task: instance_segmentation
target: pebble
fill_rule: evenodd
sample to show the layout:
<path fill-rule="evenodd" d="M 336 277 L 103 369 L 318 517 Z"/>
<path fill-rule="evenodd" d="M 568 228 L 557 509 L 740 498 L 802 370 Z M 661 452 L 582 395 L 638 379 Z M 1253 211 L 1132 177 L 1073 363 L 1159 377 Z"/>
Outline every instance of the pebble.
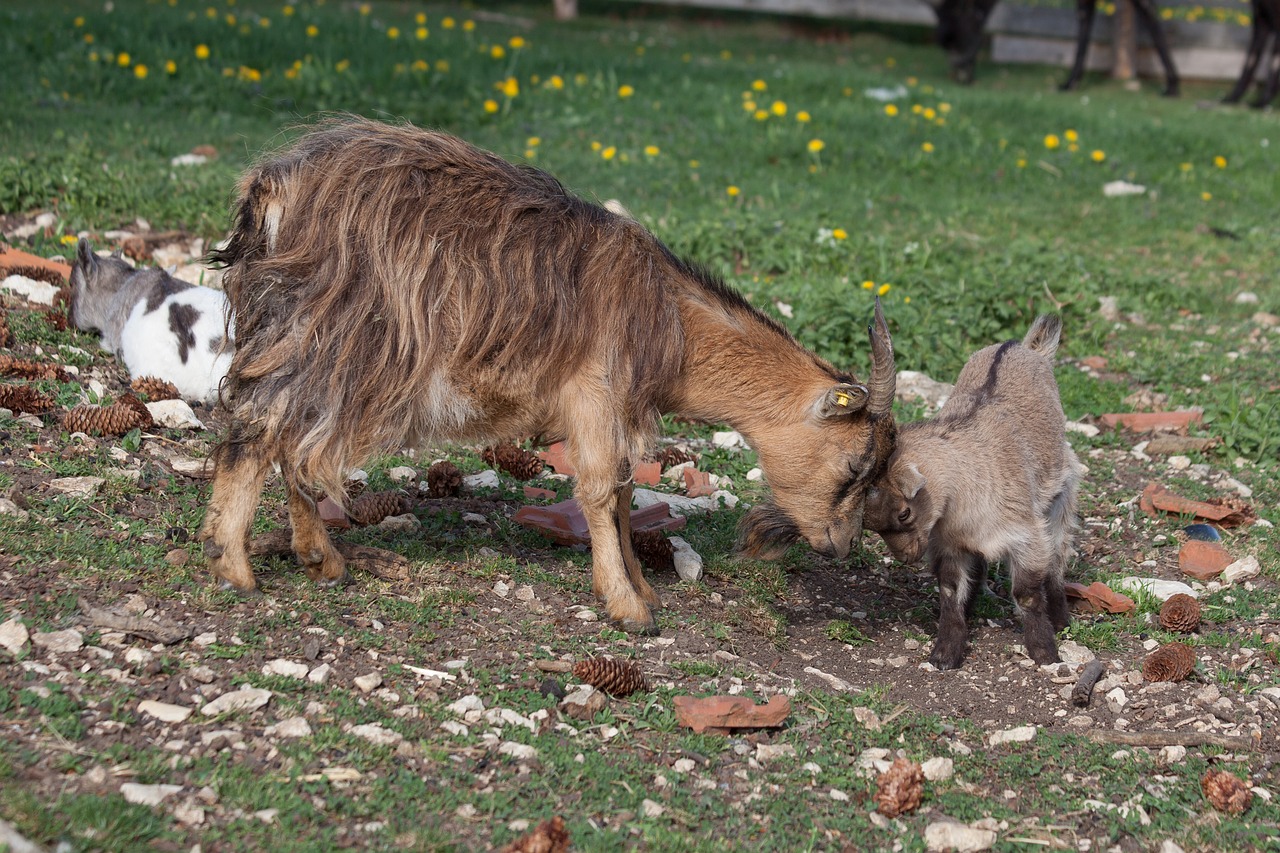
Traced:
<path fill-rule="evenodd" d="M 377 746 L 395 746 L 404 740 L 404 736 L 393 730 L 387 729 L 376 723 L 353 726 L 347 729 L 347 733 L 365 740 Z"/>
<path fill-rule="evenodd" d="M 49 483 L 49 488 L 54 492 L 72 497 L 79 497 L 83 498 L 92 497 L 97 494 L 106 481 L 101 477 L 84 476 L 86 477 L 70 477 L 53 479 Z"/>
<path fill-rule="evenodd" d="M 28 520 L 30 516 L 29 512 L 20 508 L 15 502 L 8 498 L 0 498 L 0 516 L 10 516 L 15 517 L 22 521 Z"/>
<path fill-rule="evenodd" d="M 234 711 L 254 711 L 266 705 L 270 700 L 272 694 L 269 690 L 257 688 L 243 688 L 235 691 L 229 692 L 206 704 L 200 709 L 202 714 L 206 716 L 213 716 Z"/>
<path fill-rule="evenodd" d="M 948 820 L 931 823 L 925 828 L 925 842 L 930 851 L 950 850 L 959 853 L 973 853 L 988 849 L 994 844 L 998 836 L 994 830 L 975 827 Z"/>
<path fill-rule="evenodd" d="M 684 774 L 692 772 L 697 766 L 694 760 L 687 758 L 676 759 L 672 766 L 673 771 Z"/>
<path fill-rule="evenodd" d="M 939 756 L 928 759 L 921 765 L 926 780 L 933 782 L 943 781 L 951 778 L 954 774 L 954 764 L 952 758 Z"/>
<path fill-rule="evenodd" d="M 307 678 L 311 683 L 320 684 L 326 683 L 332 671 L 331 664 L 325 663 L 314 668 L 308 673 Z"/>
<path fill-rule="evenodd" d="M 193 712 L 192 708 L 151 700 L 143 700 L 138 707 L 138 711 L 168 723 L 180 723 L 186 720 Z"/>
<path fill-rule="evenodd" d="M 195 414 L 192 408 L 185 401 L 178 399 L 156 401 L 145 405 L 158 426 L 173 429 L 185 429 L 202 430 L 206 427 Z"/>
<path fill-rule="evenodd" d="M 498 748 L 499 754 L 507 755 L 520 760 L 535 760 L 538 756 L 538 752 L 534 746 L 513 741 L 505 741 Z"/>
<path fill-rule="evenodd" d="M 989 735 L 988 742 L 991 747 L 1009 743 L 1031 742 L 1035 737 L 1037 732 L 1037 726 L 1023 726 L 1006 730 L 993 732 Z"/>
<path fill-rule="evenodd" d="M 51 653 L 73 653 L 80 650 L 83 646 L 83 637 L 80 632 L 73 629 L 66 629 L 59 631 L 35 633 L 30 636 L 31 643 L 35 646 L 43 648 Z"/>
<path fill-rule="evenodd" d="M 298 716 L 288 718 L 266 728 L 263 733 L 268 737 L 287 738 L 295 738 L 312 736 L 313 731 L 306 718 Z"/>
<path fill-rule="evenodd" d="M 676 573 L 682 580 L 691 582 L 699 580 L 703 574 L 703 558 L 681 537 L 673 536 L 668 538 L 673 550 L 673 560 Z"/>
<path fill-rule="evenodd" d="M 151 785 L 135 783 L 125 783 L 121 786 L 120 791 L 125 800 L 130 803 L 154 807 L 159 805 L 167 798 L 181 791 L 183 786 L 170 784 L 157 784 Z"/>
<path fill-rule="evenodd" d="M 1260 574 L 1261 570 L 1258 557 L 1250 555 L 1232 563 L 1224 569 L 1220 577 L 1226 583 L 1236 583 L 1256 577 Z"/>
<path fill-rule="evenodd" d="M 354 678 L 353 682 L 358 689 L 362 692 L 368 694 L 381 685 L 383 681 L 383 676 L 379 673 L 373 672 Z"/>
<path fill-rule="evenodd" d="M 595 611 L 589 608 L 584 608 L 577 611 L 574 615 L 575 618 L 581 621 L 591 623 L 598 622 L 600 617 Z"/>
<path fill-rule="evenodd" d="M 797 754 L 794 746 L 788 743 L 778 744 L 773 744 L 757 743 L 755 759 L 763 764 L 768 762 L 787 757 L 794 758 Z"/>
<path fill-rule="evenodd" d="M 665 813 L 665 808 L 660 804 L 650 799 L 645 798 L 642 802 L 641 812 L 644 817 L 654 818 L 660 816 Z"/>
<path fill-rule="evenodd" d="M 0 625 L 0 646 L 15 657 L 21 652 L 28 642 L 30 637 L 28 630 L 23 622 L 18 617 L 14 617 Z"/>
<path fill-rule="evenodd" d="M 1166 745 L 1160 749 L 1158 754 L 1159 762 L 1166 765 L 1180 763 L 1185 759 L 1187 752 L 1186 747 L 1181 745 Z"/>
<path fill-rule="evenodd" d="M 414 468 L 407 466 L 399 466 L 389 469 L 386 473 L 388 478 L 396 482 L 402 482 L 411 481 L 417 478 L 418 474 Z"/>
<path fill-rule="evenodd" d="M 262 666 L 263 675 L 276 675 L 298 679 L 302 679 L 308 676 L 309 668 L 306 664 L 290 661 L 286 659 L 275 659 Z"/>

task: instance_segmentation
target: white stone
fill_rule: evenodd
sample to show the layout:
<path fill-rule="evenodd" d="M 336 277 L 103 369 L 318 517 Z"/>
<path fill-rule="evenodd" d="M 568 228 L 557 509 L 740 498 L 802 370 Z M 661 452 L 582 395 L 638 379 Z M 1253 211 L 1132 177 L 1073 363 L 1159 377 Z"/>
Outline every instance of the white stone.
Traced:
<path fill-rule="evenodd" d="M 1222 581 L 1229 583 L 1238 583 L 1256 577 L 1260 574 L 1261 568 L 1257 557 L 1250 555 L 1232 563 L 1224 569 L 1220 577 Z"/>
<path fill-rule="evenodd" d="M 1250 498 L 1254 495 L 1252 488 L 1232 477 L 1227 477 L 1223 478 L 1222 484 L 1234 490 L 1241 498 Z"/>
<path fill-rule="evenodd" d="M 1236 304 L 1259 304 L 1260 300 L 1257 294 L 1249 291 L 1243 291 L 1236 294 L 1233 300 Z"/>
<path fill-rule="evenodd" d="M 201 708 L 201 713 L 208 717 L 236 711 L 246 711 L 250 712 L 261 708 L 269 702 L 272 695 L 270 690 L 258 688 L 242 688 L 235 691 L 229 692 L 208 703 Z"/>
<path fill-rule="evenodd" d="M 815 676 L 827 683 L 831 688 L 841 692 L 848 692 L 854 689 L 852 684 L 832 674 L 824 672 L 812 666 L 808 666 L 804 668 L 804 672 Z"/>
<path fill-rule="evenodd" d="M 747 472 L 746 477 L 747 481 L 756 482 L 762 480 L 764 475 L 763 470 L 757 467 L 754 467 Z"/>
<path fill-rule="evenodd" d="M 659 817 L 665 812 L 665 808 L 660 804 L 653 800 L 647 798 L 642 801 L 642 806 L 641 810 L 644 817 L 653 818 Z"/>
<path fill-rule="evenodd" d="M 446 710 L 458 716 L 463 716 L 470 711 L 477 711 L 482 712 L 486 709 L 483 700 L 478 696 L 473 694 L 461 698 L 446 706 Z"/>
<path fill-rule="evenodd" d="M 1166 839 L 1160 844 L 1159 853 L 1185 853 L 1184 849 L 1176 842 L 1171 839 Z"/>
<path fill-rule="evenodd" d="M 168 723 L 180 723 L 186 720 L 193 712 L 192 708 L 151 700 L 143 700 L 138 707 L 138 711 Z"/>
<path fill-rule="evenodd" d="M 526 584 L 517 588 L 515 592 L 515 598 L 520 601 L 529 602 L 536 600 L 537 596 L 532 586 Z"/>
<path fill-rule="evenodd" d="M 496 489 L 500 487 L 500 482 L 497 474 L 492 468 L 478 473 L 470 475 L 464 476 L 462 480 L 462 484 L 464 489 L 469 492 L 474 492 L 480 489 Z"/>
<path fill-rule="evenodd" d="M 832 800 L 840 802 L 848 802 L 849 798 L 848 794 L 838 789 L 831 788 L 828 795 Z"/>
<path fill-rule="evenodd" d="M 738 504 L 738 498 L 730 492 L 719 490 L 710 495 L 691 498 L 680 495 L 661 493 L 646 489 L 636 488 L 633 493 L 633 500 L 638 508 L 643 509 L 658 503 L 666 503 L 674 516 L 684 516 L 704 514 L 719 510 L 723 504 L 724 508 L 732 509 Z"/>
<path fill-rule="evenodd" d="M 533 760 L 537 758 L 538 753 L 535 747 L 517 742 L 513 741 L 504 741 L 498 748 L 498 752 L 504 755 L 508 755 L 518 760 Z"/>
<path fill-rule="evenodd" d="M 502 598 L 506 598 L 510 592 L 511 586 L 504 581 L 499 580 L 495 584 L 492 590 L 494 594 Z"/>
<path fill-rule="evenodd" d="M 21 509 L 15 502 L 8 498 L 0 498 L 0 516 L 9 516 L 17 518 L 22 521 L 28 520 L 30 515 L 28 511 Z"/>
<path fill-rule="evenodd" d="M 203 430 L 205 426 L 186 402 L 180 399 L 172 399 L 147 403 L 146 406 L 157 425 L 165 428 Z"/>
<path fill-rule="evenodd" d="M 1194 598 L 1198 598 L 1198 594 L 1192 587 L 1185 583 L 1154 578 L 1145 578 L 1130 576 L 1115 582 L 1112 587 L 1119 591 L 1146 591 L 1163 602 L 1175 594 L 1186 594 Z"/>
<path fill-rule="evenodd" d="M 928 759 L 921 765 L 926 780 L 933 782 L 944 781 L 951 778 L 954 774 L 954 764 L 952 758 L 939 756 Z"/>
<path fill-rule="evenodd" d="M 992 747 L 1004 744 L 1030 742 L 1036 737 L 1037 727 L 1033 725 L 1028 725 L 1005 730 L 993 732 L 989 735 L 988 742 Z"/>
<path fill-rule="evenodd" d="M 313 732 L 309 723 L 303 716 L 294 716 L 267 727 L 263 732 L 267 737 L 288 738 L 310 737 Z"/>
<path fill-rule="evenodd" d="M 678 773 L 685 774 L 692 772 L 696 767 L 696 762 L 688 758 L 681 758 L 672 763 L 672 770 Z"/>
<path fill-rule="evenodd" d="M 372 672 L 353 679 L 355 686 L 364 693 L 369 693 L 380 686 L 383 682 L 383 676 L 377 672 Z"/>
<path fill-rule="evenodd" d="M 7 277 L 0 281 L 0 288 L 21 296 L 31 303 L 52 306 L 54 298 L 58 292 L 58 288 L 46 282 L 15 274 Z"/>
<path fill-rule="evenodd" d="M 18 617 L 14 617 L 0 625 L 0 647 L 2 647 L 12 655 L 16 657 L 23 649 L 29 641 L 29 633 L 24 623 Z"/>
<path fill-rule="evenodd" d="M 1191 461 L 1189 457 L 1184 455 L 1175 455 L 1169 457 L 1167 461 L 1170 468 L 1175 471 L 1185 471 L 1190 467 Z"/>
<path fill-rule="evenodd" d="M 194 637 L 192 643 L 197 646 L 205 647 L 216 644 L 218 640 L 216 632 L 204 632 Z"/>
<path fill-rule="evenodd" d="M 858 706 L 853 709 L 853 713 L 856 721 L 870 731 L 879 731 L 881 728 L 881 722 L 877 712 L 873 709 L 863 706 Z"/>
<path fill-rule="evenodd" d="M 396 533 L 410 533 L 420 528 L 422 523 L 412 512 L 399 515 L 386 517 L 377 524 L 377 529 L 387 532 Z"/>
<path fill-rule="evenodd" d="M 326 683 L 332 671 L 331 665 L 327 663 L 323 663 L 310 671 L 307 676 L 308 681 L 318 684 L 322 684 Z"/>
<path fill-rule="evenodd" d="M 43 648 L 52 653 L 73 653 L 80 650 L 84 646 L 82 633 L 74 629 L 67 629 L 58 631 L 37 633 L 30 635 L 31 643 L 35 646 Z"/>
<path fill-rule="evenodd" d="M 885 86 L 868 88 L 864 90 L 864 96 L 879 102 L 888 102 L 903 99 L 907 97 L 909 93 L 908 89 L 902 84 L 898 84 L 892 87 Z"/>
<path fill-rule="evenodd" d="M 1091 424 L 1087 424 L 1073 421 L 1067 421 L 1065 425 L 1066 431 L 1081 434 L 1087 437 L 1096 437 L 1100 432 L 1099 428 Z"/>
<path fill-rule="evenodd" d="M 83 477 L 75 477 L 57 478 L 50 481 L 49 486 L 52 491 L 73 497 L 87 498 L 96 495 L 106 481 L 101 477 L 85 476 Z"/>
<path fill-rule="evenodd" d="M 204 808 L 189 800 L 175 806 L 173 810 L 174 818 L 182 824 L 191 825 L 199 825 L 203 824 L 205 817 L 205 812 Z"/>
<path fill-rule="evenodd" d="M 796 751 L 793 745 L 788 743 L 778 744 L 773 744 L 757 743 L 755 759 L 763 764 L 780 758 L 789 757 L 793 758 L 796 757 Z"/>
<path fill-rule="evenodd" d="M 299 679 L 303 679 L 308 676 L 309 668 L 306 664 L 281 658 L 270 661 L 262 666 L 263 675 L 275 675 Z"/>
<path fill-rule="evenodd" d="M 442 730 L 456 736 L 467 736 L 469 733 L 469 727 L 464 724 L 454 720 L 446 720 L 441 723 L 439 727 Z"/>
<path fill-rule="evenodd" d="M 994 844 L 998 837 L 995 831 L 983 828 L 977 828 L 953 821 L 938 821 L 928 825 L 925 830 L 925 841 L 929 851 L 955 851 L 955 853 L 974 853 L 988 849 Z"/>
<path fill-rule="evenodd" d="M 1111 198 L 1145 194 L 1146 190 L 1145 186 L 1121 180 L 1114 180 L 1103 185 L 1103 196 Z"/>
<path fill-rule="evenodd" d="M 747 449 L 748 445 L 743 436 L 739 433 L 735 431 L 722 431 L 713 433 L 712 442 L 714 446 L 725 449 Z"/>
<path fill-rule="evenodd" d="M 906 370 L 897 372 L 895 387 L 895 397 L 902 402 L 923 402 L 933 409 L 941 408 L 954 391 L 954 385 L 936 380 L 921 372 Z"/>
<path fill-rule="evenodd" d="M 185 153 L 171 157 L 170 165 L 175 167 L 184 166 L 193 166 L 206 164 L 208 161 L 208 156 L 201 154 Z"/>
<path fill-rule="evenodd" d="M 169 466 L 177 473 L 195 479 L 203 479 L 211 477 L 213 472 L 212 459 L 198 459 L 176 456 L 169 459 Z"/>
<path fill-rule="evenodd" d="M 1106 694 L 1106 703 L 1110 711 L 1115 714 L 1119 714 L 1124 707 L 1128 704 L 1128 698 L 1122 688 L 1116 686 Z"/>
<path fill-rule="evenodd" d="M 703 576 L 703 559 L 683 537 L 673 536 L 668 538 L 673 550 L 673 561 L 676 573 L 683 581 L 698 581 Z"/>
<path fill-rule="evenodd" d="M 1086 663 L 1093 660 L 1096 656 L 1093 651 L 1073 640 L 1066 640 L 1059 644 L 1059 655 L 1063 663 L 1074 665 Z"/>
<path fill-rule="evenodd" d="M 599 615 L 593 610 L 589 608 L 582 608 L 574 613 L 574 617 L 581 621 L 590 623 L 599 621 Z"/>
<path fill-rule="evenodd" d="M 120 791 L 125 800 L 130 803 L 154 807 L 159 805 L 167 798 L 181 791 L 183 786 L 168 784 L 158 784 L 150 785 L 134 783 L 125 783 L 121 786 Z"/>
<path fill-rule="evenodd" d="M 418 476 L 417 471 L 413 468 L 409 466 L 397 466 L 386 471 L 388 478 L 396 482 L 404 482 L 413 480 Z"/>
<path fill-rule="evenodd" d="M 387 729 L 377 723 L 352 726 L 348 732 L 378 746 L 395 746 L 404 740 L 404 736 L 393 730 Z"/>
<path fill-rule="evenodd" d="M 1166 745 L 1160 749 L 1158 756 L 1161 763 L 1166 765 L 1180 763 L 1185 759 L 1187 752 L 1186 746 L 1181 745 Z"/>

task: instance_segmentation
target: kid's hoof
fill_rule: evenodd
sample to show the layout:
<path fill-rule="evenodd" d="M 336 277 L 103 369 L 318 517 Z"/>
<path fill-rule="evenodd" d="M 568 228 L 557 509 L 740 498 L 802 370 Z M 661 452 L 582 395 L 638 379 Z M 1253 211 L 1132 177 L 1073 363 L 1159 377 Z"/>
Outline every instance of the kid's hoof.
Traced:
<path fill-rule="evenodd" d="M 931 655 L 928 662 L 939 671 L 945 671 L 958 669 L 962 666 L 964 658 L 963 654 L 959 656 L 949 655 L 940 655 L 936 653 Z"/>

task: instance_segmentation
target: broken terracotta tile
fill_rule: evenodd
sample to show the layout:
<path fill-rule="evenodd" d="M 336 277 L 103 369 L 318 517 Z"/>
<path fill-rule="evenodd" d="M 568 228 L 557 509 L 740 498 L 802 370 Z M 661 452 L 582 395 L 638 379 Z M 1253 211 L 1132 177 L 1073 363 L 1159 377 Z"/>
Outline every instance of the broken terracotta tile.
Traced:
<path fill-rule="evenodd" d="M 1087 356 L 1080 359 L 1080 364 L 1094 370 L 1105 370 L 1108 365 L 1108 359 L 1102 356 Z"/>
<path fill-rule="evenodd" d="M 1087 607 L 1095 612 L 1120 613 L 1132 612 L 1136 606 L 1134 601 L 1127 596 L 1113 591 L 1104 582 L 1096 581 L 1086 587 L 1080 583 L 1069 582 L 1064 585 L 1068 598 L 1080 599 Z"/>
<path fill-rule="evenodd" d="M 552 500 L 557 497 L 557 493 L 553 490 L 527 485 L 523 487 L 523 493 L 526 498 L 532 500 Z"/>
<path fill-rule="evenodd" d="M 709 473 L 693 468 L 687 468 L 682 472 L 686 488 L 686 493 L 690 498 L 710 495 L 715 492 L 715 487 L 711 485 Z"/>
<path fill-rule="evenodd" d="M 1135 432 L 1149 432 L 1158 431 L 1185 432 L 1189 425 L 1201 423 L 1203 414 L 1198 411 L 1173 411 L 1169 412 L 1150 412 L 1112 413 L 1100 415 L 1100 420 L 1103 425 L 1110 428 L 1122 427 Z"/>
<path fill-rule="evenodd" d="M 590 531 L 576 499 L 571 499 L 546 506 L 523 506 L 512 516 L 516 522 L 528 528 L 538 531 L 559 544 L 569 545 L 590 543 Z M 676 530 L 683 528 L 686 523 L 686 518 L 671 516 L 669 506 L 664 503 L 657 503 L 643 509 L 631 511 L 631 527 L 633 532 Z"/>
<path fill-rule="evenodd" d="M 635 466 L 633 474 L 633 482 L 644 485 L 660 485 L 662 472 L 660 463 L 655 462 L 641 462 Z"/>
<path fill-rule="evenodd" d="M 755 705 L 748 697 L 723 695 L 706 697 L 676 696 L 674 702 L 678 724 L 691 728 L 696 733 L 708 732 L 725 733 L 737 728 L 771 728 L 780 726 L 790 713 L 792 703 L 786 695 L 776 694 L 764 705 Z"/>
<path fill-rule="evenodd" d="M 1144 490 L 1139 500 L 1139 507 L 1148 514 L 1154 516 L 1160 511 L 1181 515 L 1189 515 L 1211 521 L 1225 527 L 1232 527 L 1252 522 L 1256 515 L 1251 507 L 1241 501 L 1233 499 L 1215 499 L 1208 501 L 1198 501 L 1182 497 L 1155 483 L 1150 483 Z"/>
<path fill-rule="evenodd" d="M 6 246 L 0 246 L 0 278 L 7 276 L 10 269 L 34 268 L 49 271 L 60 275 L 65 283 L 70 277 L 70 265 L 64 262 L 52 261 L 36 255 Z"/>
<path fill-rule="evenodd" d="M 538 451 L 537 454 L 547 466 L 552 468 L 558 474 L 572 476 L 576 475 L 576 470 L 567 457 L 565 442 L 556 442 L 543 451 Z"/>
<path fill-rule="evenodd" d="M 1179 566 L 1184 574 L 1202 581 L 1207 581 L 1215 578 L 1235 560 L 1220 543 L 1198 540 L 1189 540 L 1183 544 L 1179 552 Z"/>
<path fill-rule="evenodd" d="M 351 521 L 345 509 L 327 495 L 317 503 L 317 509 L 322 520 L 326 526 L 339 529 L 347 529 L 351 527 Z"/>

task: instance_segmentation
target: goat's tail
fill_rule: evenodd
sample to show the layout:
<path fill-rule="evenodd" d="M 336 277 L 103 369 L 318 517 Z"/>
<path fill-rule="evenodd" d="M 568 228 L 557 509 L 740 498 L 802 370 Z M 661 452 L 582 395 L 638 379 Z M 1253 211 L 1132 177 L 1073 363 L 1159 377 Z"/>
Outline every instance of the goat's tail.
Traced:
<path fill-rule="evenodd" d="M 1061 318 L 1055 314 L 1044 314 L 1037 317 L 1022 341 L 1023 346 L 1029 349 L 1042 354 L 1049 359 L 1053 359 L 1060 340 L 1062 325 Z"/>

